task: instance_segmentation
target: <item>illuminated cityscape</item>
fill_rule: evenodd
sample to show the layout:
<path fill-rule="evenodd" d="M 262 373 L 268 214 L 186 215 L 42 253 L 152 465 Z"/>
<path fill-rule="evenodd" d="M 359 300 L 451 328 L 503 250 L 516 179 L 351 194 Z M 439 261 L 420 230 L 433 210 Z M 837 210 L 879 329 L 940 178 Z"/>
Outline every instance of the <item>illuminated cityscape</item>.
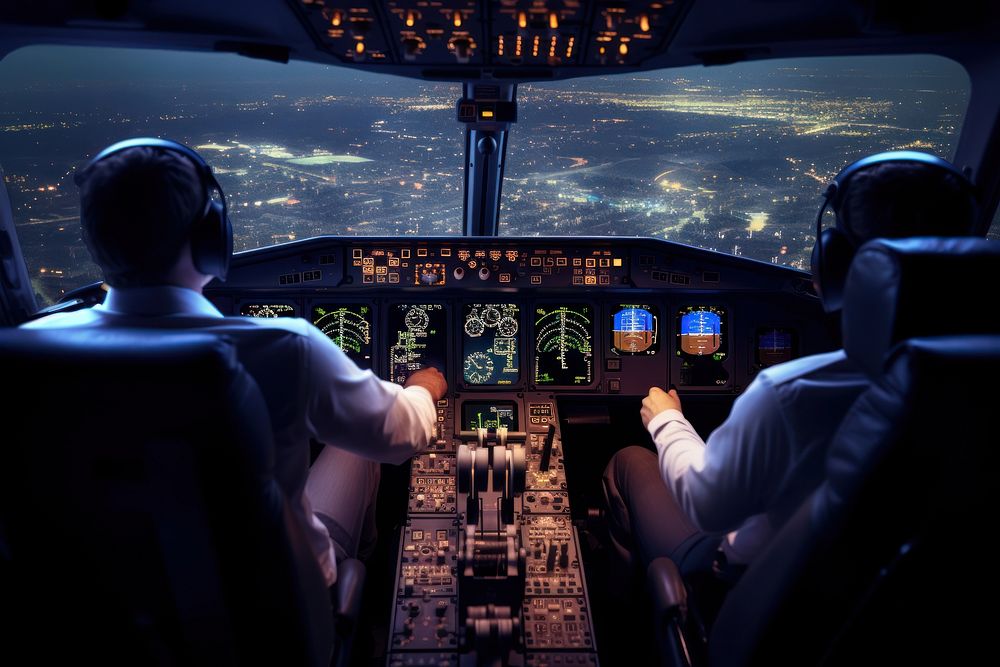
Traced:
<path fill-rule="evenodd" d="M 824 185 L 848 162 L 878 150 L 913 148 L 951 157 L 969 94 L 961 68 L 940 58 L 909 58 L 827 60 L 822 66 L 784 61 L 714 69 L 701 68 L 523 85 L 518 89 L 519 121 L 511 130 L 502 199 L 501 235 L 636 235 L 662 238 L 773 263 L 807 268 L 813 221 Z M 406 236 L 461 234 L 464 136 L 453 114 L 460 87 L 309 65 L 240 64 L 231 79 L 178 79 L 177 69 L 138 81 L 125 75 L 96 81 L 79 79 L 78 71 L 64 72 L 65 81 L 34 80 L 0 102 L 0 155 L 20 239 L 41 303 L 101 277 L 79 238 L 77 191 L 71 175 L 92 153 L 122 137 L 147 135 L 166 136 L 194 146 L 214 168 L 226 192 L 240 251 L 325 234 Z M 0 64 L 0 80 L 19 64 L 17 52 Z M 890 61 L 891 67 L 866 66 Z"/>

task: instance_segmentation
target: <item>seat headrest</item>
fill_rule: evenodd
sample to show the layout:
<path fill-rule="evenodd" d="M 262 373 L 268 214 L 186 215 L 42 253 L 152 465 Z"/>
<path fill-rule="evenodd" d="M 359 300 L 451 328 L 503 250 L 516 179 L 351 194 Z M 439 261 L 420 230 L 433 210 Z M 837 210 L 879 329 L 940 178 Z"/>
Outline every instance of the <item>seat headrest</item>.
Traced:
<path fill-rule="evenodd" d="M 906 239 L 877 239 L 862 246 L 852 263 L 846 283 L 842 325 L 845 352 L 871 377 L 881 374 L 887 353 L 899 342 L 909 338 L 951 335 L 1000 333 L 992 294 L 1000 267 L 1000 242 L 974 238 L 919 237 Z"/>
<path fill-rule="evenodd" d="M 61 364 L 68 360 L 75 365 L 113 365 L 117 367 L 148 365 L 169 367 L 181 363 L 193 364 L 206 363 L 214 366 L 221 364 L 224 369 L 234 370 L 237 365 L 236 351 L 227 337 L 201 333 L 121 329 L 65 329 L 23 328 L 0 331 L 0 349 L 22 360 L 33 359 L 33 363 Z"/>

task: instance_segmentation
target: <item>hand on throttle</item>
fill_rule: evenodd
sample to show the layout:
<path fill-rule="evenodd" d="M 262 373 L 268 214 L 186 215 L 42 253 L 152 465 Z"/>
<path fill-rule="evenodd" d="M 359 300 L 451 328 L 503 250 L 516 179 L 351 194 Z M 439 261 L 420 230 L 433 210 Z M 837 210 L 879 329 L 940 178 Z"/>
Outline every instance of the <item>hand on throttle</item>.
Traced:
<path fill-rule="evenodd" d="M 642 420 L 643 426 L 647 428 L 650 421 L 658 414 L 666 410 L 671 409 L 681 411 L 681 405 L 679 397 L 675 389 L 671 388 L 668 392 L 658 387 L 651 387 L 648 394 L 643 400 L 640 415 Z"/>
<path fill-rule="evenodd" d="M 437 368 L 427 367 L 410 374 L 403 387 L 418 386 L 423 387 L 428 391 L 435 402 L 441 400 L 445 395 L 447 391 L 447 381 L 441 372 Z"/>

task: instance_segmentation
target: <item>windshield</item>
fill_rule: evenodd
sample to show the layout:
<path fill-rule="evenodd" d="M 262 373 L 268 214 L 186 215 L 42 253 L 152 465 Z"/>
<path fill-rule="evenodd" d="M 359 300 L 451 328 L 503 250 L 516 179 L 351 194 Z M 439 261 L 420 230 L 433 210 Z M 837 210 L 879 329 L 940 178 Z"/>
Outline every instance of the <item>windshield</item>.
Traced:
<path fill-rule="evenodd" d="M 238 251 L 319 235 L 448 235 L 462 232 L 464 137 L 453 112 L 461 87 L 305 63 L 278 64 L 223 54 L 71 47 L 31 47 L 14 52 L 0 62 L 0 126 L 0 155 L 20 240 L 41 306 L 75 288 L 102 277 L 80 239 L 74 169 L 109 143 L 131 136 L 164 136 L 192 146 L 212 165 L 227 196 Z"/>
<path fill-rule="evenodd" d="M 22 247 L 40 304 L 51 303 L 68 291 L 101 277 L 80 239 L 74 170 L 102 147 L 127 136 L 166 136 L 196 147 L 214 168 L 227 195 L 239 251 L 320 235 L 448 235 L 462 232 L 464 134 L 453 113 L 460 87 L 306 63 L 277 64 L 224 54 L 72 47 L 28 47 L 0 60 L 1 157 Z M 952 157 L 968 98 L 968 78 L 959 64 L 936 56 L 883 56 L 773 61 L 581 79 L 518 87 L 519 122 L 511 128 L 499 226 L 502 235 L 633 235 L 658 237 L 774 263 L 807 268 L 815 214 L 824 185 L 849 161 L 880 150 L 914 148 Z"/>
<path fill-rule="evenodd" d="M 816 214 L 825 185 L 847 164 L 868 154 L 891 149 L 917 149 L 952 158 L 968 100 L 969 80 L 962 66 L 938 56 L 881 56 L 770 61 L 711 68 L 700 67 L 519 86 L 519 120 L 509 142 L 499 233 L 515 235 L 636 235 L 657 237 L 764 261 L 808 269 Z"/>

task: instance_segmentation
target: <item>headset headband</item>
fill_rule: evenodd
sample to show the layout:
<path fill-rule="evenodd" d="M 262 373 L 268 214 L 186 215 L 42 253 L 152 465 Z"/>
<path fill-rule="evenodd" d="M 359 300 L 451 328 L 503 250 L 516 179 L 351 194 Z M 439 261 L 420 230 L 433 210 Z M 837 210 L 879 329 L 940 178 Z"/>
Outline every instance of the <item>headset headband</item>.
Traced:
<path fill-rule="evenodd" d="M 138 137 L 120 141 L 104 149 L 91 159 L 84 168 L 74 175 L 74 181 L 79 187 L 85 182 L 87 174 L 95 164 L 112 155 L 133 148 L 147 147 L 173 151 L 182 154 L 193 161 L 206 188 L 206 202 L 202 212 L 202 216 L 207 212 L 212 200 L 209 192 L 213 189 L 222 194 L 222 189 L 211 168 L 198 153 L 189 147 L 175 141 L 153 137 Z M 221 196 L 223 211 L 227 211 L 225 197 Z"/>
<path fill-rule="evenodd" d="M 839 208 L 843 194 L 843 185 L 857 172 L 873 165 L 890 162 L 914 162 L 942 168 L 958 177 L 965 187 L 974 195 L 974 190 L 966 175 L 957 167 L 950 162 L 935 155 L 917 151 L 901 150 L 903 151 L 887 151 L 862 158 L 842 169 L 830 184 L 825 194 L 827 206 L 832 204 L 835 211 Z"/>
<path fill-rule="evenodd" d="M 820 283 L 824 283 L 824 264 L 827 260 L 825 246 L 832 245 L 835 239 L 831 238 L 829 243 L 825 243 L 822 221 L 826 210 L 831 207 L 838 214 L 847 190 L 847 184 L 857 172 L 875 165 L 889 163 L 916 163 L 943 169 L 958 178 L 961 186 L 973 201 L 977 202 L 976 190 L 974 185 L 962 170 L 943 158 L 923 152 L 902 150 L 882 152 L 859 159 L 842 169 L 826 188 L 823 201 L 815 220 L 816 242 L 814 253 L 814 275 L 818 276 Z M 848 228 L 841 229 L 839 214 L 837 225 L 840 235 L 853 247 L 857 246 L 857 240 Z M 824 297 L 824 307 L 826 307 L 826 297 Z"/>
<path fill-rule="evenodd" d="M 868 167 L 883 163 L 896 162 L 920 163 L 941 168 L 955 175 L 975 200 L 975 188 L 963 171 L 948 161 L 935 155 L 917 151 L 900 150 L 883 152 L 861 158 L 842 169 L 828 186 L 824 193 L 824 200 L 816 219 L 816 235 L 817 241 L 822 231 L 822 218 L 828 207 L 832 207 L 835 213 L 842 203 L 841 199 L 845 193 L 845 184 L 857 172 Z"/>
<path fill-rule="evenodd" d="M 203 274 L 217 277 L 221 282 L 226 279 L 233 249 L 233 234 L 227 211 L 227 205 L 223 191 L 211 168 L 197 152 L 187 146 L 167 139 L 140 137 L 118 142 L 104 149 L 95 156 L 73 178 L 78 186 L 85 183 L 91 170 L 95 164 L 118 153 L 134 148 L 149 148 L 177 153 L 189 159 L 197 171 L 200 185 L 204 191 L 204 205 L 199 215 L 192 220 L 189 229 L 192 257 L 195 267 Z M 216 202 L 213 197 L 212 190 L 217 192 L 221 202 Z"/>

